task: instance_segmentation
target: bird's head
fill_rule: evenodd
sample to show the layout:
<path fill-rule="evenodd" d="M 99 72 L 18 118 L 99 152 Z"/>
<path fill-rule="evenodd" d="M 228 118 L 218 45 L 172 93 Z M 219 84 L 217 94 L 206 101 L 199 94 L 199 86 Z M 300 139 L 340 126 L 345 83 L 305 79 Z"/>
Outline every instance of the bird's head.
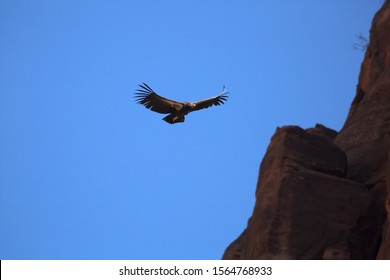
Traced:
<path fill-rule="evenodd" d="M 185 106 L 191 109 L 195 108 L 196 106 L 196 104 L 192 102 L 185 102 Z"/>

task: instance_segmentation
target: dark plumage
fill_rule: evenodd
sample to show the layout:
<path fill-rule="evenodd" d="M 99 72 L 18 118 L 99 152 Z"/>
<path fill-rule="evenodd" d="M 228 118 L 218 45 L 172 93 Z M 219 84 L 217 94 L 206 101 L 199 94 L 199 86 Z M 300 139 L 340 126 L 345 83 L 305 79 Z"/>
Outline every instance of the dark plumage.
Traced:
<path fill-rule="evenodd" d="M 221 93 L 217 96 L 195 102 L 180 102 L 168 99 L 160 96 L 151 89 L 147 84 L 144 83 L 139 85 L 140 89 L 135 93 L 136 102 L 155 112 L 163 114 L 170 114 L 162 119 L 171 124 L 185 121 L 185 115 L 193 111 L 204 109 L 210 107 L 214 105 L 217 106 L 226 103 L 228 96 L 224 86 Z"/>

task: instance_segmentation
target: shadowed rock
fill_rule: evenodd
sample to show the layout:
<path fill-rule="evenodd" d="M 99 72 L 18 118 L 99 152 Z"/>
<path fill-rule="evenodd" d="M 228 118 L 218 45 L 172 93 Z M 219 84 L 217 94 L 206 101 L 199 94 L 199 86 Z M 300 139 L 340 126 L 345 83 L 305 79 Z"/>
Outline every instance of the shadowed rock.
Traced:
<path fill-rule="evenodd" d="M 349 258 L 350 254 L 348 235 L 356 224 L 358 219 L 364 215 L 371 203 L 371 197 L 366 189 L 362 184 L 342 178 L 346 170 L 346 158 L 344 153 L 332 142 L 328 136 L 322 136 L 308 132 L 298 127 L 288 126 L 277 129 L 261 164 L 256 194 L 256 203 L 252 217 L 249 221 L 246 231 L 228 249 L 225 253 L 224 258 L 247 259 L 320 259 L 324 257 L 329 258 Z"/>
<path fill-rule="evenodd" d="M 370 32 L 370 39 L 361 68 L 356 94 L 344 125 L 339 133 L 322 125 L 305 130 L 295 126 L 287 126 L 276 129 L 260 167 L 254 210 L 243 233 L 226 249 L 222 259 L 390 259 L 390 89 L 390 1 L 387 0 L 374 18 Z"/>

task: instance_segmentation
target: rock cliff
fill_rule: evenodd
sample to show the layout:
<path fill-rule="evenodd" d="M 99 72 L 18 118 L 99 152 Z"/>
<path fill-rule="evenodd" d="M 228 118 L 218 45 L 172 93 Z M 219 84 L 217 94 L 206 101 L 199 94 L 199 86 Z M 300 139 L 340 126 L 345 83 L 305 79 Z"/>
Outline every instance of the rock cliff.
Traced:
<path fill-rule="evenodd" d="M 370 33 L 370 41 L 362 64 L 355 97 L 344 125 L 340 133 L 320 125 L 305 130 L 296 126 L 288 126 L 277 128 L 261 164 L 256 192 L 256 201 L 253 212 L 244 231 L 225 251 L 222 259 L 390 259 L 390 74 L 390 0 L 387 0 L 374 17 Z"/>

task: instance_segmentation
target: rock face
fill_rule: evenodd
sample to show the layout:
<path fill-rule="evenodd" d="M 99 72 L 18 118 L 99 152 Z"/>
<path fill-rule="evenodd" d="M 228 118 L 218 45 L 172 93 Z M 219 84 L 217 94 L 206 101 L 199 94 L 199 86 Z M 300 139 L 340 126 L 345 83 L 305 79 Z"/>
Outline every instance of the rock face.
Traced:
<path fill-rule="evenodd" d="M 374 18 L 370 34 L 370 40 L 361 69 L 355 98 L 352 103 L 349 114 L 342 129 L 339 133 L 321 125 L 305 130 L 295 126 L 287 126 L 276 129 L 260 167 L 254 211 L 245 230 L 225 251 L 222 259 L 390 259 L 390 75 L 390 0 L 387 0 Z"/>

